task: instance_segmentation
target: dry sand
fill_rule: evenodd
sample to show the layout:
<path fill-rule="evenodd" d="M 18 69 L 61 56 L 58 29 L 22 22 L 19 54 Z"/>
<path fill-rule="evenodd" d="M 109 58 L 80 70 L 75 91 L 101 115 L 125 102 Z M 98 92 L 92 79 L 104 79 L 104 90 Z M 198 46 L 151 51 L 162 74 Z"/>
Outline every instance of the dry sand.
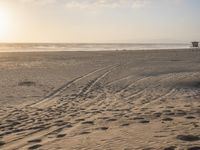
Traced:
<path fill-rule="evenodd" d="M 140 51 L 90 52 L 59 52 L 37 53 L 0 53 L 0 150 L 22 150 L 26 149 L 53 150 L 126 150 L 152 150 L 156 149 L 171 150 L 199 150 L 200 148 L 200 78 L 200 50 L 188 50 Z"/>

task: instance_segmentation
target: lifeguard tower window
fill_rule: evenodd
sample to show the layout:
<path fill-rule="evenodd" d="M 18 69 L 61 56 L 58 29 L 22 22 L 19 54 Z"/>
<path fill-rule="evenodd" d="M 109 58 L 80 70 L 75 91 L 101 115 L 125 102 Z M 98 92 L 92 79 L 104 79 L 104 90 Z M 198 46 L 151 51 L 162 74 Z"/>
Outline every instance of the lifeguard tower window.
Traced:
<path fill-rule="evenodd" d="M 192 42 L 192 47 L 199 47 L 199 42 Z"/>

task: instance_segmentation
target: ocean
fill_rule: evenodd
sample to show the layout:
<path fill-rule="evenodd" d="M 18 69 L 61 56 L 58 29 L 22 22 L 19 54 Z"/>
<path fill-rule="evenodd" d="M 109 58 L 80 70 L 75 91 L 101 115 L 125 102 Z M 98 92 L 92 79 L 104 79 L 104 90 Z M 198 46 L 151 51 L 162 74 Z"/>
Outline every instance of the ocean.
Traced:
<path fill-rule="evenodd" d="M 104 51 L 109 50 L 107 51 L 114 50 L 144 50 L 171 49 L 178 49 L 189 48 L 192 46 L 188 43 L 141 43 L 1 43 L 0 46 L 0 52 L 30 52 L 37 51 L 35 52 L 48 51 Z"/>

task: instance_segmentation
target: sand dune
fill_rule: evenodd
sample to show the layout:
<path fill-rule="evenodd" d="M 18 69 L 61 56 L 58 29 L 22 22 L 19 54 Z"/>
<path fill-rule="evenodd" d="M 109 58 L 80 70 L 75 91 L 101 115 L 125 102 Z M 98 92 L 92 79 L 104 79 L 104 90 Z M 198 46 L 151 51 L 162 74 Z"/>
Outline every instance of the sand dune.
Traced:
<path fill-rule="evenodd" d="M 60 52 L 38 53 L 2 53 L 0 56 L 0 78 L 0 149 L 5 150 L 9 150 L 38 149 L 45 150 L 49 149 L 54 150 L 90 149 L 95 150 L 109 149 L 130 150 L 149 150 L 153 149 L 174 150 L 196 150 L 200 149 L 200 102 L 200 50 L 188 50 L 140 51 L 90 52 Z"/>

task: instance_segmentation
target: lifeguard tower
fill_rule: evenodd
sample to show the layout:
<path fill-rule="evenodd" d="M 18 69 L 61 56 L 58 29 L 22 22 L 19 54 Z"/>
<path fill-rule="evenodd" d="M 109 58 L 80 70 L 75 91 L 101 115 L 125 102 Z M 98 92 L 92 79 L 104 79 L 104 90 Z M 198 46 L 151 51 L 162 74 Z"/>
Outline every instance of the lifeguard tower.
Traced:
<path fill-rule="evenodd" d="M 195 41 L 192 42 L 192 47 L 194 48 L 198 48 L 199 46 L 199 42 Z"/>

